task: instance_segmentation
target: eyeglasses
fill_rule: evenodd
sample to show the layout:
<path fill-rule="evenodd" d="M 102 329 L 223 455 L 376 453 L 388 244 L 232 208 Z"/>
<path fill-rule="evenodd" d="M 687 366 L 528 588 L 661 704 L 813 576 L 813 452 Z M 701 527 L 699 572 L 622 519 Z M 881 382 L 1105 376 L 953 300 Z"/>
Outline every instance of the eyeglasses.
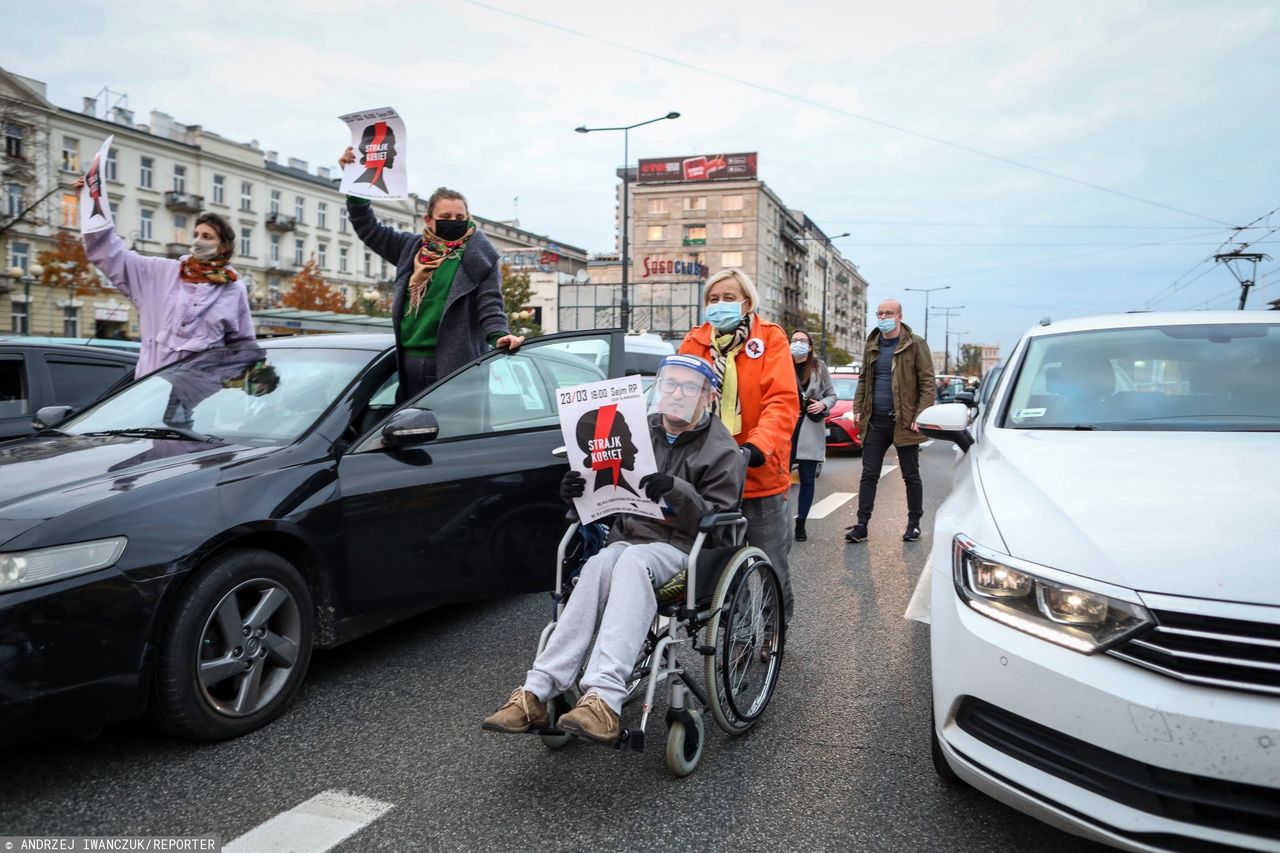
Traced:
<path fill-rule="evenodd" d="M 683 396 L 693 396 L 699 394 L 704 386 L 702 382 L 678 382 L 672 379 L 662 379 L 657 383 L 660 391 L 665 394 L 672 394 L 678 389 Z"/>

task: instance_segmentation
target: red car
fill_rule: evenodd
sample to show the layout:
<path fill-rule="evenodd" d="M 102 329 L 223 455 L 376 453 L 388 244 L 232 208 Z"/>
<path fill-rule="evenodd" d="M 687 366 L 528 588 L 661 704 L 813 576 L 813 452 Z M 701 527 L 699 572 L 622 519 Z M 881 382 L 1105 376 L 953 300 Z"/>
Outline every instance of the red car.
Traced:
<path fill-rule="evenodd" d="M 852 403 L 857 387 L 859 375 L 850 373 L 841 373 L 838 369 L 831 374 L 837 398 L 826 419 L 826 446 L 828 450 L 844 449 L 861 452 L 861 445 L 858 435 L 858 429 L 851 417 L 844 417 L 852 411 Z"/>

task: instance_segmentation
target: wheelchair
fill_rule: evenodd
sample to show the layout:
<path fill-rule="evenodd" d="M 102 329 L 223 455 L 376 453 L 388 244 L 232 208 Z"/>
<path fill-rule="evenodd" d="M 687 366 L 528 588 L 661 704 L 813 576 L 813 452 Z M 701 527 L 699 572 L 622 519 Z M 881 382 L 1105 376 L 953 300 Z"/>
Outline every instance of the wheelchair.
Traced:
<path fill-rule="evenodd" d="M 709 710 L 716 724 L 730 737 L 745 733 L 761 717 L 776 687 L 784 650 L 785 624 L 781 585 L 765 552 L 745 544 L 746 518 L 736 510 L 704 515 L 684 570 L 654 592 L 659 606 L 628 684 L 627 703 L 644 691 L 639 727 L 623 727 L 615 750 L 644 752 L 645 734 L 659 683 L 668 683 L 666 764 L 676 777 L 685 777 L 697 768 L 706 741 L 705 712 Z M 559 543 L 552 619 L 540 634 L 537 652 L 541 654 L 573 589 L 572 578 L 593 550 L 585 541 L 576 514 L 569 512 L 570 525 Z M 532 730 L 551 749 L 562 747 L 575 737 L 556 727 L 556 719 L 574 706 L 568 692 L 548 702 L 548 727 Z M 677 652 L 686 645 L 704 659 L 702 684 L 691 678 Z"/>

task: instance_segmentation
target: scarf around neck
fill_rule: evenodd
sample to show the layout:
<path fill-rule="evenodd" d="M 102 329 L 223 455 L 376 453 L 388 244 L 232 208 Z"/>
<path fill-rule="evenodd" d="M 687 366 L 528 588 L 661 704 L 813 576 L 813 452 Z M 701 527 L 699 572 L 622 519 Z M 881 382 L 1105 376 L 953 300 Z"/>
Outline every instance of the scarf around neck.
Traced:
<path fill-rule="evenodd" d="M 466 233 L 456 241 L 445 241 L 428 228 L 424 228 L 422 245 L 414 260 L 414 270 L 409 283 L 409 314 L 416 315 L 423 297 L 431 282 L 434 273 L 447 259 L 459 257 L 476 229 L 474 221 L 469 221 Z"/>
<path fill-rule="evenodd" d="M 721 392 L 717 406 L 719 417 L 731 434 L 736 436 L 742 430 L 741 415 L 741 406 L 738 394 L 736 363 L 736 357 L 749 336 L 754 318 L 754 312 L 748 312 L 731 332 L 721 333 L 712 326 L 711 332 L 712 336 L 713 371 L 721 383 Z"/>
<path fill-rule="evenodd" d="M 210 261 L 204 262 L 198 260 L 192 255 L 185 256 L 181 262 L 180 269 L 180 279 L 190 283 L 204 283 L 220 285 L 228 284 L 237 280 L 238 276 L 234 269 L 226 265 L 230 258 L 230 254 L 220 254 Z"/>

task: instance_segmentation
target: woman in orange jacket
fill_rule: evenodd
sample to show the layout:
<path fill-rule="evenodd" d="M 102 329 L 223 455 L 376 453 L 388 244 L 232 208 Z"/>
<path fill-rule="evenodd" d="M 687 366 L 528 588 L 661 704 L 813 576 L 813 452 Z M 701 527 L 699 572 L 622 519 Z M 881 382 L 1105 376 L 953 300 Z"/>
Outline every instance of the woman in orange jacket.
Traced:
<path fill-rule="evenodd" d="M 747 541 L 767 553 L 782 584 L 786 620 L 790 619 L 794 605 L 787 560 L 793 538 L 788 503 L 791 482 L 789 467 L 791 442 L 799 394 L 787 335 L 780 326 L 763 320 L 755 313 L 760 299 L 751 278 L 741 270 L 726 269 L 710 276 L 702 292 L 707 321 L 687 334 L 678 351 L 708 359 L 721 383 L 719 416 L 739 444 L 751 454 L 744 495 L 743 511 L 748 521 Z"/>

